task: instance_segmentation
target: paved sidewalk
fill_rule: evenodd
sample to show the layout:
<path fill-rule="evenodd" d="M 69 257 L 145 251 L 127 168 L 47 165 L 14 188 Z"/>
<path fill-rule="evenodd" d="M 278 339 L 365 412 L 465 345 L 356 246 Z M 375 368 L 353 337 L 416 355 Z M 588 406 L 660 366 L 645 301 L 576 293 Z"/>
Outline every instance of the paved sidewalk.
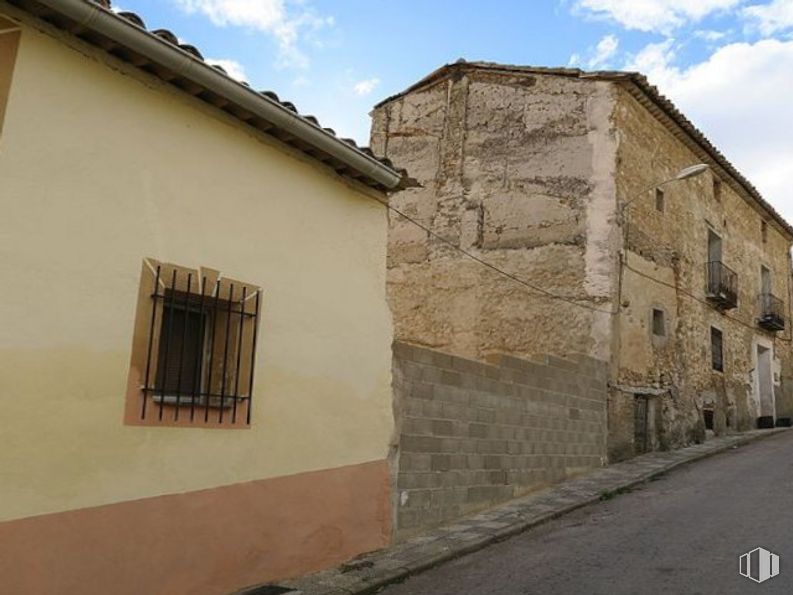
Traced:
<path fill-rule="evenodd" d="M 447 561 L 481 549 L 495 542 L 503 540 L 577 509 L 610 497 L 677 467 L 788 430 L 775 429 L 753 431 L 737 435 L 710 439 L 707 443 L 669 452 L 655 452 L 604 468 L 577 479 L 569 481 L 461 520 L 454 525 L 441 527 L 387 549 L 360 557 L 345 565 L 292 581 L 279 582 L 279 586 L 307 595 L 344 595 L 373 593 L 385 586 L 426 570 Z M 240 595 L 254 595 L 277 592 L 263 586 L 240 591 Z"/>

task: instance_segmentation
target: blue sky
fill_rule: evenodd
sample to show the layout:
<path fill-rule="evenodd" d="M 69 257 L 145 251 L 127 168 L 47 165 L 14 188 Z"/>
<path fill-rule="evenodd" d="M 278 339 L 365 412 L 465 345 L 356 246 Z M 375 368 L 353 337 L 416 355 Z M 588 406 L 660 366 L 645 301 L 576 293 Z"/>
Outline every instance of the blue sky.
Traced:
<path fill-rule="evenodd" d="M 793 221 L 793 195 L 788 194 L 787 175 L 793 171 L 793 103 L 788 97 L 793 85 L 793 0 L 474 0 L 143 0 L 117 0 L 113 7 L 138 13 L 150 29 L 166 28 L 200 49 L 206 59 L 220 63 L 258 89 L 268 89 L 295 103 L 301 112 L 313 114 L 342 135 L 367 143 L 370 107 L 379 100 L 401 90 L 443 64 L 460 58 L 546 66 L 578 66 L 585 69 L 640 69 L 689 116 L 789 219 Z"/>

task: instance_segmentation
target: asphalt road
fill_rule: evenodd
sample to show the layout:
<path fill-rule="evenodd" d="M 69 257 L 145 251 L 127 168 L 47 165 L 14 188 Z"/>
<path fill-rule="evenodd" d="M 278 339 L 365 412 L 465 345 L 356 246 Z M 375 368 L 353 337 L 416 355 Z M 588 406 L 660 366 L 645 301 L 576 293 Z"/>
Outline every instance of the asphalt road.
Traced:
<path fill-rule="evenodd" d="M 793 432 L 788 432 L 680 468 L 631 492 L 581 510 L 516 537 L 454 561 L 385 589 L 383 595 L 537 594 L 584 595 L 770 594 L 793 593 Z M 780 556 L 780 574 L 760 585 L 739 575 L 739 555 L 761 546 Z"/>

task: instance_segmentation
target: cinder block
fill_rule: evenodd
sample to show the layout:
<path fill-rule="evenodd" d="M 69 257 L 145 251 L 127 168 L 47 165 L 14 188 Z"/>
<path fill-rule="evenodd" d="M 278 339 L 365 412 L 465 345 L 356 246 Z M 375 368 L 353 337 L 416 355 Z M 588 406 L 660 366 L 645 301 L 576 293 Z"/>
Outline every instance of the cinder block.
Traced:
<path fill-rule="evenodd" d="M 421 399 L 432 399 L 434 395 L 435 386 L 426 382 L 419 381 L 414 383 L 411 388 L 409 394 L 412 398 Z"/>
<path fill-rule="evenodd" d="M 407 490 L 407 501 L 402 506 L 411 509 L 425 509 L 430 507 L 432 503 L 432 497 L 434 490 L 424 489 L 418 489 L 416 490 Z"/>
<path fill-rule="evenodd" d="M 444 369 L 440 371 L 439 383 L 446 386 L 463 387 L 463 379 L 462 375 L 458 372 Z"/>
<path fill-rule="evenodd" d="M 484 455 L 483 460 L 483 468 L 487 470 L 493 470 L 502 469 L 504 464 L 502 456 L 498 455 Z"/>
<path fill-rule="evenodd" d="M 503 501 L 511 498 L 513 494 L 511 486 L 476 486 L 468 488 L 467 502 L 488 502 Z"/>
<path fill-rule="evenodd" d="M 558 368 L 570 372 L 579 372 L 579 364 L 566 359 L 561 358 L 551 355 L 546 356 L 546 361 L 547 365 L 554 368 Z"/>
<path fill-rule="evenodd" d="M 453 356 L 439 352 L 433 352 L 432 359 L 432 363 L 436 366 L 440 368 L 449 369 L 453 368 L 453 361 L 455 358 Z"/>
<path fill-rule="evenodd" d="M 397 522 L 398 528 L 403 530 L 417 528 L 419 527 L 419 510 L 402 508 L 398 510 L 397 517 Z"/>
<path fill-rule="evenodd" d="M 445 488 L 449 488 L 466 485 L 466 478 L 467 472 L 451 470 L 441 473 L 437 473 L 436 475 L 439 480 L 440 486 Z"/>
<path fill-rule="evenodd" d="M 455 423 L 449 420 L 431 420 L 431 434 L 438 436 L 455 436 L 458 432 Z"/>
<path fill-rule="evenodd" d="M 488 438 L 488 431 L 489 427 L 487 425 L 480 423 L 470 423 L 468 429 L 468 433 L 470 437 L 477 438 Z"/>
<path fill-rule="evenodd" d="M 506 453 L 506 441 L 502 440 L 480 440 L 477 445 L 477 451 L 481 454 L 502 454 Z"/>
<path fill-rule="evenodd" d="M 497 471 L 490 471 L 488 475 L 488 480 L 490 484 L 495 485 L 505 485 L 509 483 L 508 480 L 507 472 L 503 470 L 499 470 Z"/>
<path fill-rule="evenodd" d="M 443 403 L 439 401 L 433 400 L 425 400 L 422 411 L 422 416 L 429 418 L 443 418 Z"/>
<path fill-rule="evenodd" d="M 443 418 L 453 420 L 468 421 L 473 416 L 475 419 L 475 413 L 473 409 L 466 405 L 458 403 L 443 401 L 442 406 Z"/>
<path fill-rule="evenodd" d="M 392 350 L 394 357 L 400 360 L 413 360 L 413 348 L 408 344 L 398 341 L 394 341 L 392 345 Z"/>
<path fill-rule="evenodd" d="M 426 436 L 434 435 L 433 428 L 433 420 L 424 418 L 406 417 L 402 421 L 402 430 L 403 434 Z"/>
<path fill-rule="evenodd" d="M 476 421 L 490 424 L 488 423 L 494 423 L 496 415 L 493 409 L 477 407 L 476 410 Z"/>
<path fill-rule="evenodd" d="M 469 397 L 467 393 L 459 387 L 444 385 L 439 385 L 435 387 L 434 394 L 436 400 L 444 402 L 449 402 L 463 405 L 467 405 Z"/>
<path fill-rule="evenodd" d="M 405 452 L 413 452 L 436 453 L 441 452 L 442 444 L 442 439 L 434 436 L 420 436 L 407 434 L 403 434 L 400 439 L 400 448 Z"/>
<path fill-rule="evenodd" d="M 447 438 L 445 437 L 440 439 L 440 453 L 460 453 L 460 440 L 455 438 Z"/>
<path fill-rule="evenodd" d="M 420 453 L 401 453 L 399 457 L 399 470 L 402 472 L 425 472 L 430 471 L 431 467 L 430 465 L 431 455 Z"/>
<path fill-rule="evenodd" d="M 451 468 L 455 470 L 460 470 L 464 471 L 468 469 L 468 458 L 467 454 L 454 454 L 450 455 L 451 459 Z"/>
<path fill-rule="evenodd" d="M 422 366 L 419 375 L 418 379 L 425 382 L 433 384 L 445 384 L 441 381 L 443 370 L 433 366 Z"/>
<path fill-rule="evenodd" d="M 451 455 L 445 454 L 441 454 L 437 455 L 431 455 L 431 471 L 448 471 L 452 469 L 451 459 Z"/>
<path fill-rule="evenodd" d="M 413 346 L 413 360 L 426 365 L 434 365 L 434 356 L 435 352 L 431 350 L 417 346 Z"/>
<path fill-rule="evenodd" d="M 424 366 L 414 361 L 407 360 L 400 362 L 399 366 L 402 376 L 402 382 L 407 383 L 420 379 L 424 370 Z"/>
<path fill-rule="evenodd" d="M 484 465 L 485 455 L 477 454 L 467 454 L 468 464 L 468 469 L 472 470 L 476 470 L 483 469 Z"/>
<path fill-rule="evenodd" d="M 459 449 L 461 453 L 469 454 L 477 452 L 477 439 L 473 438 L 462 438 L 459 442 Z"/>
<path fill-rule="evenodd" d="M 402 400 L 403 414 L 404 415 L 417 417 L 423 415 L 423 400 L 415 399 L 411 397 L 408 397 Z"/>

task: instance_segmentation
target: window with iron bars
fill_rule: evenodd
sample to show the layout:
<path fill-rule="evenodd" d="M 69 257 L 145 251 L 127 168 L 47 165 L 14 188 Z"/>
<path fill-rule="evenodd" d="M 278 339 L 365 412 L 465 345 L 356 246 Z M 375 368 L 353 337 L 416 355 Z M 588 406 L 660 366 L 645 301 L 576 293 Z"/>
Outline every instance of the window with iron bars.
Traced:
<path fill-rule="evenodd" d="M 257 286 L 220 277 L 219 272 L 209 269 L 193 270 L 148 260 L 141 289 L 133 350 L 133 368 L 139 374 L 139 383 L 137 420 L 131 420 L 128 407 L 127 422 L 148 425 L 181 425 L 219 427 L 246 427 L 250 424 L 261 291 Z M 139 336 L 145 332 L 145 341 Z"/>

